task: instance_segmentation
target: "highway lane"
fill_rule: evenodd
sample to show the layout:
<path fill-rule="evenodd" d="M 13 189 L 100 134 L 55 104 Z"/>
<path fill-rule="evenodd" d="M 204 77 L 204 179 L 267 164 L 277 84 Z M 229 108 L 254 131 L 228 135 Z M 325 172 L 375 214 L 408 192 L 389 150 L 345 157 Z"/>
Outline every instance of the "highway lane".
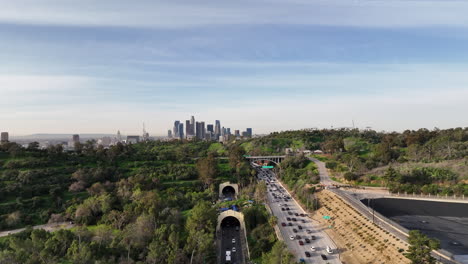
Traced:
<path fill-rule="evenodd" d="M 222 227 L 221 242 L 221 263 L 227 263 L 238 264 L 243 263 L 242 258 L 243 260 L 242 247 L 240 238 L 241 232 L 235 229 L 237 228 L 231 224 L 228 226 Z M 226 262 L 226 251 L 231 251 L 231 262 Z M 234 247 L 236 252 L 232 252 Z M 235 239 L 235 243 L 233 243 L 233 239 Z"/>
<path fill-rule="evenodd" d="M 291 251 L 297 258 L 297 260 L 304 259 L 306 263 L 341 263 L 337 254 L 335 245 L 324 231 L 310 218 L 306 216 L 299 216 L 306 213 L 293 198 L 287 200 L 276 198 L 273 196 L 285 195 L 290 198 L 291 196 L 280 182 L 277 181 L 273 171 L 261 170 L 259 175 L 264 178 L 269 177 L 275 181 L 270 182 L 267 195 L 269 204 L 273 214 L 277 217 L 280 230 L 286 244 Z M 327 245 L 335 251 L 332 253 L 327 253 L 326 249 Z M 327 260 L 323 260 L 321 256 L 322 254 L 326 256 Z M 307 257 L 305 252 L 309 252 L 311 256 Z M 309 239 L 310 243 L 305 242 L 305 238 Z M 311 246 L 315 247 L 315 251 L 311 250 Z M 299 245 L 299 240 L 305 244 Z M 289 208 L 289 210 L 282 210 L 282 208 Z M 288 226 L 281 226 L 283 222 Z M 316 240 L 311 240 L 313 235 Z M 300 225 L 303 229 L 298 229 Z M 293 241 L 289 238 L 293 236 Z M 299 235 L 300 239 L 295 238 Z M 279 189 L 274 192 L 273 189 Z M 292 230 L 296 229 L 297 233 Z M 282 204 L 287 206 L 279 206 Z M 294 222 L 293 218 L 297 219 Z M 310 232 L 305 231 L 310 229 Z"/>

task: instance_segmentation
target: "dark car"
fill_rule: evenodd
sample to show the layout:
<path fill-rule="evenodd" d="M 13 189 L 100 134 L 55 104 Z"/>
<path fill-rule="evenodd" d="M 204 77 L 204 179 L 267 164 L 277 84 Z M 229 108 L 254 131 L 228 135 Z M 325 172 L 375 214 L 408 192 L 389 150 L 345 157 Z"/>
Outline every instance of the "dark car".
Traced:
<path fill-rule="evenodd" d="M 281 208 L 282 211 L 285 211 L 285 208 Z"/>
<path fill-rule="evenodd" d="M 312 235 L 311 238 L 313 240 L 317 239 L 316 238 L 316 237 Z"/>
<path fill-rule="evenodd" d="M 301 240 L 299 240 L 299 245 L 304 245 L 303 241 Z"/>
<path fill-rule="evenodd" d="M 285 209 L 288 211 L 291 209 L 288 207 Z"/>
<path fill-rule="evenodd" d="M 296 218 L 292 218 L 292 221 L 297 221 L 297 219 Z"/>
<path fill-rule="evenodd" d="M 309 238 L 305 238 L 305 242 L 308 243 L 312 242 L 311 241 Z"/>
<path fill-rule="evenodd" d="M 291 222 L 290 223 L 289 221 L 288 226 L 293 226 Z"/>
<path fill-rule="evenodd" d="M 302 223 L 306 223 L 306 219 L 305 221 L 303 218 Z"/>
<path fill-rule="evenodd" d="M 294 228 L 293 231 L 295 233 L 299 232 L 297 230 L 297 229 Z"/>
<path fill-rule="evenodd" d="M 295 216 L 299 216 L 299 214 L 297 213 L 295 213 Z"/>
<path fill-rule="evenodd" d="M 301 217 L 305 217 L 306 215 L 301 213 L 300 215 Z"/>
<path fill-rule="evenodd" d="M 293 213 L 292 212 L 288 212 L 288 215 L 293 215 Z"/>
<path fill-rule="evenodd" d="M 305 253 L 306 257 L 311 257 L 311 255 L 307 250 Z"/>
<path fill-rule="evenodd" d="M 281 225 L 284 226 L 286 226 L 286 223 L 283 222 Z"/>
<path fill-rule="evenodd" d="M 300 235 L 296 235 L 295 239 L 296 238 L 298 240 L 302 239 L 301 238 L 301 236 Z"/>
<path fill-rule="evenodd" d="M 287 221 L 291 221 L 291 218 L 289 217 L 287 217 Z"/>
<path fill-rule="evenodd" d="M 302 230 L 302 226 L 298 225 L 298 227 L 301 231 Z"/>
<path fill-rule="evenodd" d="M 327 256 L 322 254 L 321 253 L 321 257 L 323 260 L 327 260 Z"/>

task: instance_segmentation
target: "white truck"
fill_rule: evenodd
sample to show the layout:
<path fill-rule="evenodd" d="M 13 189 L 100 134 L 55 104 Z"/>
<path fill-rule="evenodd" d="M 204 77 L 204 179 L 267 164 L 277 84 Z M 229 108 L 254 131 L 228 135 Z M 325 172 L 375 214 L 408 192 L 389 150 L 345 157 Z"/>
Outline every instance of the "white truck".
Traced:
<path fill-rule="evenodd" d="M 231 251 L 226 251 L 226 263 L 231 263 Z"/>

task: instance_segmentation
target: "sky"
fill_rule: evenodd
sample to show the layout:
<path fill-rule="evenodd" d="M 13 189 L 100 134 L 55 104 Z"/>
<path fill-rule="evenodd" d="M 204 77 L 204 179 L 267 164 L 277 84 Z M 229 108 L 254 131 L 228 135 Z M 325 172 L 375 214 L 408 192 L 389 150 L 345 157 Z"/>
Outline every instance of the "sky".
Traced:
<path fill-rule="evenodd" d="M 399 131 L 406 129 L 468 127 L 468 0 L 239 0 L 233 1 L 195 0 L 141 0 L 137 1 L 111 0 L 0 0 L 0 131 L 9 131 L 11 135 L 26 135 L 36 133 L 115 133 L 118 129 L 124 134 L 141 133 L 143 122 L 151 135 L 165 135 L 175 120 L 185 121 L 193 116 L 210 124 L 219 119 L 222 126 L 243 130 L 250 126 L 257 133 L 307 128 L 351 127 L 353 123 L 360 128 L 371 127 L 376 130 Z"/>

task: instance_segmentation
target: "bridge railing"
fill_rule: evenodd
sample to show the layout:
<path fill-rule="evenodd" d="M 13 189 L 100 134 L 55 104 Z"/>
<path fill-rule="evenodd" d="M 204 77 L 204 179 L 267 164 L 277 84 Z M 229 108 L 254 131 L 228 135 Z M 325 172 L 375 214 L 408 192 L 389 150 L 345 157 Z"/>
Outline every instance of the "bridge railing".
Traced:
<path fill-rule="evenodd" d="M 438 194 L 436 195 L 426 194 L 406 193 L 390 193 L 389 196 L 396 197 L 416 198 L 423 199 L 434 199 L 451 200 L 468 201 L 468 196 L 462 195 L 451 195 L 453 196 L 447 195 L 442 195 Z"/>

